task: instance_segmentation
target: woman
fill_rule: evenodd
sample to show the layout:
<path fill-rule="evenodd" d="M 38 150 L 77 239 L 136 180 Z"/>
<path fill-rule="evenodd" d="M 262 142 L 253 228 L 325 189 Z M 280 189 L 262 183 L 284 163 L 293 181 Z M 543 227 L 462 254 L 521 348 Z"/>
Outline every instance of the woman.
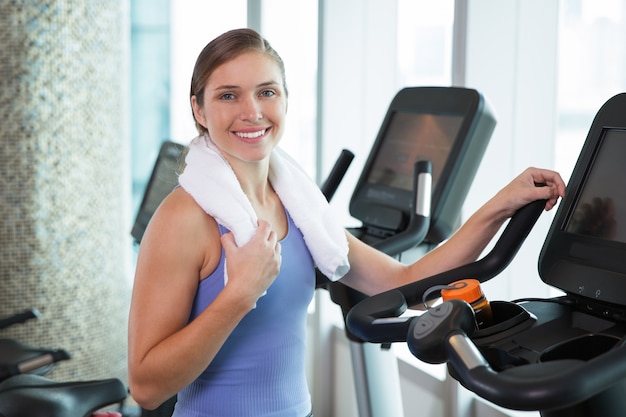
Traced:
<path fill-rule="evenodd" d="M 209 174 L 196 182 L 198 192 L 183 182 L 160 205 L 144 235 L 138 259 L 129 323 L 129 376 L 132 395 L 138 403 L 149 410 L 178 393 L 175 416 L 306 416 L 311 406 L 304 369 L 306 311 L 314 290 L 314 267 L 325 263 L 306 227 L 299 224 L 301 216 L 279 188 L 274 159 L 283 132 L 287 108 L 287 91 L 283 61 L 265 40 L 249 28 L 229 31 L 209 43 L 198 57 L 192 78 L 190 97 L 193 114 L 200 136 L 191 143 L 200 152 L 211 149 L 212 163 L 190 165 L 192 146 L 183 175 L 200 168 Z M 341 229 L 337 253 L 345 252 L 346 262 L 331 263 L 329 277 L 335 269 L 342 282 L 366 294 L 374 294 L 475 260 L 502 225 L 517 209 L 536 199 L 547 199 L 546 210 L 550 210 L 565 193 L 565 185 L 557 172 L 530 167 L 486 203 L 444 244 L 409 266 L 375 250 Z M 250 207 L 255 226 L 246 238 L 241 240 L 204 206 L 203 200 L 194 193 L 204 193 L 208 206 L 230 198 L 230 189 L 245 196 L 243 204 Z M 221 181 L 220 160 L 236 181 L 227 183 L 235 186 L 210 193 L 203 189 Z M 535 187 L 534 183 L 545 183 L 546 187 Z"/>

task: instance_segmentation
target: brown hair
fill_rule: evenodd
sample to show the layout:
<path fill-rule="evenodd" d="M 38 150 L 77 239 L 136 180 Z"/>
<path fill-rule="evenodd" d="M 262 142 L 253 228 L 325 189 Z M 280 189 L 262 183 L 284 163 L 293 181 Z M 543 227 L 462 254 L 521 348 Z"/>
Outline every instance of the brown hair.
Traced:
<path fill-rule="evenodd" d="M 255 31 L 251 29 L 244 28 L 242 29 L 237 29 L 226 32 L 216 38 L 206 45 L 197 58 L 194 68 L 191 81 L 190 100 L 195 94 L 198 105 L 202 106 L 204 98 L 204 89 L 209 78 L 213 71 L 223 64 L 231 60 L 236 58 L 245 52 L 254 51 L 265 53 L 277 63 L 281 71 L 283 87 L 287 95 L 287 89 L 285 71 L 283 60 L 271 46 L 268 41 Z M 196 119 L 196 128 L 200 134 L 206 133 L 206 128 L 198 123 Z"/>

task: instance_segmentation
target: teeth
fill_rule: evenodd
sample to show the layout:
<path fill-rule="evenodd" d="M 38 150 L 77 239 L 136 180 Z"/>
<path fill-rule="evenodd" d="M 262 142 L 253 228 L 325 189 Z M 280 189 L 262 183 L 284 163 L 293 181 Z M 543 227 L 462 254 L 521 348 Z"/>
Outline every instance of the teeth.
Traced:
<path fill-rule="evenodd" d="M 236 135 L 243 138 L 256 138 L 262 136 L 265 132 L 266 131 L 265 129 L 261 131 L 247 133 L 241 132 L 237 132 Z"/>

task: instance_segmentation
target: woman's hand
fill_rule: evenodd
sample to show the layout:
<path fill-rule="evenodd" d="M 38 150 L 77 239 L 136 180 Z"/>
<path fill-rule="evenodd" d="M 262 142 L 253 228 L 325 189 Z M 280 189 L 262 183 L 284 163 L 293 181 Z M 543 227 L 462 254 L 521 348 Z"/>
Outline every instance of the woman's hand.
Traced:
<path fill-rule="evenodd" d="M 222 235 L 221 242 L 225 252 L 228 281 L 227 285 L 231 290 L 235 290 L 243 297 L 249 297 L 253 304 L 257 299 L 263 295 L 279 273 L 282 260 L 281 255 L 281 247 L 276 234 L 267 221 L 259 220 L 257 229 L 251 240 L 241 247 L 237 246 L 232 232 Z"/>
<path fill-rule="evenodd" d="M 510 217 L 520 208 L 536 200 L 547 200 L 545 207 L 546 211 L 551 210 L 556 204 L 559 198 L 565 196 L 565 184 L 558 172 L 549 170 L 530 167 L 526 169 L 493 197 L 489 204 L 495 204 L 506 218 Z"/>

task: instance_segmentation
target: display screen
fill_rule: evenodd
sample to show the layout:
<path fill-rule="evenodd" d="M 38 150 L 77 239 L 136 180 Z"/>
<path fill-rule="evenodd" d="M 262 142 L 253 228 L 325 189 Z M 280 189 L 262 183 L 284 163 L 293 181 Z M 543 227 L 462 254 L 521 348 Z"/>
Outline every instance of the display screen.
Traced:
<path fill-rule="evenodd" d="M 397 112 L 392 116 L 386 136 L 385 144 L 379 149 L 366 182 L 371 184 L 384 185 L 404 190 L 411 191 L 413 186 L 413 172 L 415 162 L 419 160 L 427 160 L 432 163 L 433 171 L 432 175 L 433 181 L 432 185 L 434 189 L 440 176 L 463 121 L 463 116 L 455 115 L 440 115 Z"/>
<path fill-rule="evenodd" d="M 146 189 L 132 228 L 131 233 L 136 242 L 140 242 L 147 226 L 152 216 L 165 197 L 175 188 L 178 183 L 178 175 L 181 165 L 181 153 L 183 150 L 183 145 L 168 141 L 163 143 Z"/>
<path fill-rule="evenodd" d="M 565 231 L 572 233 L 626 243 L 626 177 L 623 173 L 626 153 L 626 130 L 606 129 L 602 140 L 594 158 L 592 166 L 577 199 L 575 206 L 565 227 Z"/>

